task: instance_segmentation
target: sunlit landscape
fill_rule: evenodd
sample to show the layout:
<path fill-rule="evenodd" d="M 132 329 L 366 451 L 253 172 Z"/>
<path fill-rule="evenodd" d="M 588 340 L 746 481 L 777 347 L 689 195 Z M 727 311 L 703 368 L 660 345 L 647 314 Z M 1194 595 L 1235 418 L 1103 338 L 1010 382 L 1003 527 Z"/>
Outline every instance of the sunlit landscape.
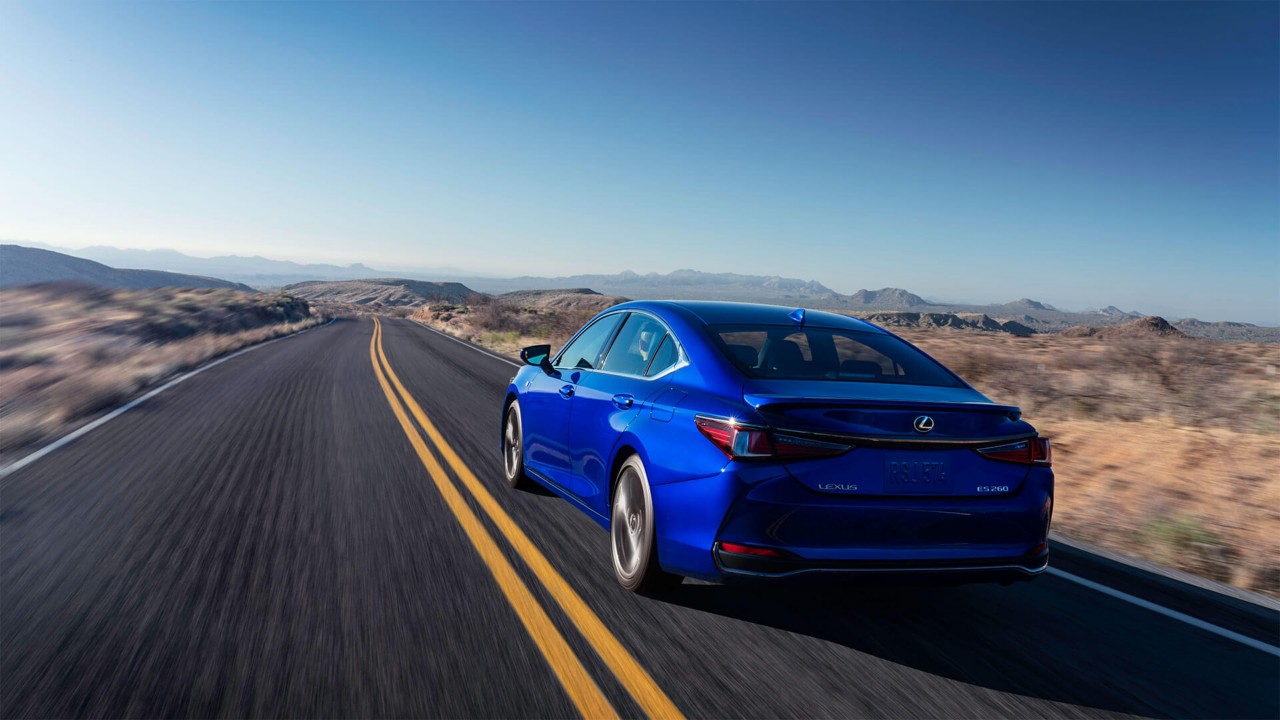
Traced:
<path fill-rule="evenodd" d="M 304 3 L 87 3 L 0 1 L 0 719 L 33 718 L 1280 718 L 1280 5 L 1274 2 Z"/>

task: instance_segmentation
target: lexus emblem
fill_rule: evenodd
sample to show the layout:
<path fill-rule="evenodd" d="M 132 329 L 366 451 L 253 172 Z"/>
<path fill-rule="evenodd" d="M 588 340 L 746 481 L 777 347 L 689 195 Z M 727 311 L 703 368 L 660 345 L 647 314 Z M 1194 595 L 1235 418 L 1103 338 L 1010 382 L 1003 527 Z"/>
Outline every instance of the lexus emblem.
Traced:
<path fill-rule="evenodd" d="M 919 433 L 927 433 L 933 430 L 935 425 L 934 420 L 928 416 L 917 416 L 913 422 L 913 428 Z"/>

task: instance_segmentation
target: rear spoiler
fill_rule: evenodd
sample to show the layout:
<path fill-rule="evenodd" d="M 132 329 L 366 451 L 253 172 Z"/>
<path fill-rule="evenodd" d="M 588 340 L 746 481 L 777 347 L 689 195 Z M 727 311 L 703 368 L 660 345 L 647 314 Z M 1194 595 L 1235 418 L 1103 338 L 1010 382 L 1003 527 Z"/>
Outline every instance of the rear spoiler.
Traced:
<path fill-rule="evenodd" d="M 861 408 L 942 411 L 959 411 L 980 412 L 1004 415 L 1016 421 L 1022 417 L 1020 407 L 978 402 L 931 402 L 865 399 L 844 397 L 807 397 L 746 393 L 743 400 L 761 412 L 777 412 L 785 409 L 802 408 L 844 407 L 852 409 Z"/>

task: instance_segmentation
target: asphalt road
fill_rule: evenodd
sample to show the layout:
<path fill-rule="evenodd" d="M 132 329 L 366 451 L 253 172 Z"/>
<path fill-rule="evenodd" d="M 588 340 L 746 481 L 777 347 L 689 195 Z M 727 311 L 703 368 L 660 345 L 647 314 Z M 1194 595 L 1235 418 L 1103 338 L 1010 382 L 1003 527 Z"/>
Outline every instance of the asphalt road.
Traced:
<path fill-rule="evenodd" d="M 0 481 L 0 714 L 4 717 L 573 717 L 582 714 L 652 715 L 673 707 L 689 717 L 1090 717 L 1129 714 L 1163 717 L 1277 717 L 1280 713 L 1280 659 L 1051 576 L 1021 586 L 776 592 L 688 583 L 660 599 L 630 596 L 611 580 L 605 532 L 568 504 L 547 494 L 506 489 L 496 449 L 499 405 L 512 366 L 404 320 L 383 320 L 380 345 L 405 394 L 375 361 L 374 321 L 346 320 L 256 349 L 197 375 Z M 413 401 L 442 438 L 435 442 L 413 413 Z"/>

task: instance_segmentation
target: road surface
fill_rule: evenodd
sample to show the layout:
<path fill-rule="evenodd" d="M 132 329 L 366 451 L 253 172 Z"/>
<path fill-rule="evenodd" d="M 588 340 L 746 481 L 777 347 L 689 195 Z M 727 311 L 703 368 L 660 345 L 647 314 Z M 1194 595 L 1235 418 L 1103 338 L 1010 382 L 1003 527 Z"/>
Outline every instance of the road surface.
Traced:
<path fill-rule="evenodd" d="M 778 592 L 690 583 L 661 598 L 635 597 L 616 586 L 610 572 L 606 533 L 581 513 L 548 493 L 511 491 L 503 483 L 497 444 L 499 403 L 514 367 L 407 320 L 345 320 L 253 350 L 187 380 L 0 481 L 0 717 L 564 717 L 593 716 L 784 717 L 1277 717 L 1280 659 L 1053 576 L 1014 587 Z"/>

